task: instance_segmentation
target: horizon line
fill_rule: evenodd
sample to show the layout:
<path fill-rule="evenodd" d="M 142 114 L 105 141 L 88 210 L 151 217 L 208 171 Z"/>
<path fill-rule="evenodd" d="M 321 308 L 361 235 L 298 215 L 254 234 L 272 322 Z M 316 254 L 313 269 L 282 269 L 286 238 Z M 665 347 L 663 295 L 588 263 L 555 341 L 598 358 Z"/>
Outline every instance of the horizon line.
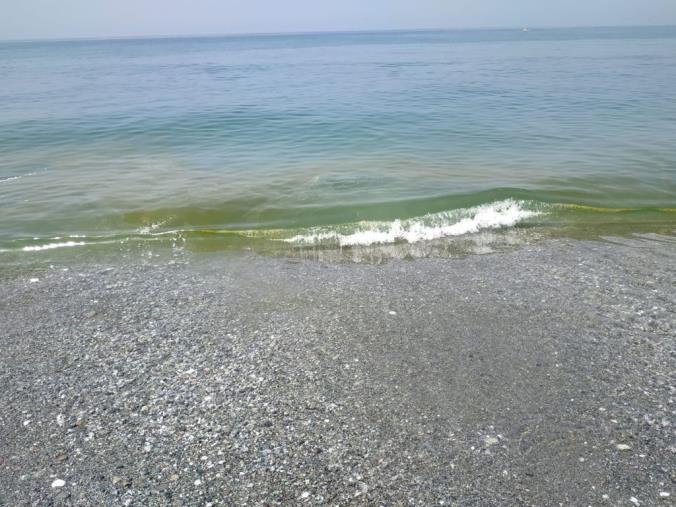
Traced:
<path fill-rule="evenodd" d="M 314 35 L 384 33 L 411 32 L 456 31 L 496 31 L 521 30 L 526 27 L 530 30 L 584 29 L 631 28 L 676 28 L 676 24 L 644 24 L 640 25 L 629 24 L 625 25 L 580 25 L 576 26 L 556 25 L 524 26 L 487 26 L 465 27 L 440 27 L 406 28 L 343 30 L 282 31 L 278 32 L 237 32 L 194 34 L 155 34 L 133 35 L 114 35 L 62 37 L 14 38 L 4 39 L 0 38 L 0 43 L 60 42 L 134 40 L 175 39 L 217 38 L 238 37 L 262 37 Z"/>

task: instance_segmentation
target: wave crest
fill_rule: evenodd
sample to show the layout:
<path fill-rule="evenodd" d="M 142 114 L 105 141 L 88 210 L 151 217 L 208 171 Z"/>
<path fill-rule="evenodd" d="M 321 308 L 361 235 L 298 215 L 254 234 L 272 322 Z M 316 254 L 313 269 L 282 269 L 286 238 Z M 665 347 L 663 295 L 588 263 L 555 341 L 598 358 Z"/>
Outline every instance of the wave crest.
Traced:
<path fill-rule="evenodd" d="M 347 226 L 314 228 L 307 232 L 283 239 L 283 241 L 300 246 L 306 246 L 328 244 L 337 244 L 342 247 L 359 246 L 405 242 L 411 243 L 473 233 L 486 229 L 496 229 L 513 226 L 527 219 L 542 214 L 526 201 L 509 199 L 473 207 L 446 211 L 402 220 L 398 219 L 391 222 L 361 222 Z"/>

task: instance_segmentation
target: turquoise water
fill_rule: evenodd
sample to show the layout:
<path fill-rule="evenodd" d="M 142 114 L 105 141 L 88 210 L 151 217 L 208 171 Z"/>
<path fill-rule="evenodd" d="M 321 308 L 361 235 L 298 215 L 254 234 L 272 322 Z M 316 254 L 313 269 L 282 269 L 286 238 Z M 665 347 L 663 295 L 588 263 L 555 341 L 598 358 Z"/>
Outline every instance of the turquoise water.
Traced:
<path fill-rule="evenodd" d="M 676 221 L 676 27 L 535 30 L 435 31 L 253 36 L 236 37 L 0 43 L 0 255 L 31 258 L 58 250 L 128 249 L 137 244 L 193 248 L 326 248 L 436 241 L 497 229 L 552 230 L 571 235 L 625 231 L 674 231 Z"/>

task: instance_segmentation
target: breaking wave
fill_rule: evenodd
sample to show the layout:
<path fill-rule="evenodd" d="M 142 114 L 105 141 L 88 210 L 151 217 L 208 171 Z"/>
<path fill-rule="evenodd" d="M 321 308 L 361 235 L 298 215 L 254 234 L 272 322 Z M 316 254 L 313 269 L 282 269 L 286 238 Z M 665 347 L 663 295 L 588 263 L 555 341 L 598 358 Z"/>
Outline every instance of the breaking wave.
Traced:
<path fill-rule="evenodd" d="M 511 227 L 525 220 L 541 214 L 530 202 L 509 199 L 473 207 L 428 214 L 423 216 L 387 222 L 361 222 L 347 226 L 314 228 L 292 237 L 283 239 L 283 241 L 299 246 L 322 245 L 336 244 L 343 247 L 406 242 L 411 243 L 473 233 L 483 230 Z"/>

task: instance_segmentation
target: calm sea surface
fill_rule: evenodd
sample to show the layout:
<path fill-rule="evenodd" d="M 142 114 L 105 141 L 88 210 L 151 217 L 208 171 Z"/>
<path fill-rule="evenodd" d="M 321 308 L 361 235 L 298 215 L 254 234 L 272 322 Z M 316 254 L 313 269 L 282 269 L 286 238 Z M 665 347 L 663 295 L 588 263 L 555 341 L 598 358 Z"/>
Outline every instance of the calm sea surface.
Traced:
<path fill-rule="evenodd" d="M 184 248 L 331 248 L 447 241 L 486 231 L 558 231 L 564 235 L 672 232 L 676 229 L 676 27 L 535 30 L 431 31 L 160 39 L 0 43 L 0 260 L 50 255 L 57 250 L 120 249 L 166 245 Z"/>

